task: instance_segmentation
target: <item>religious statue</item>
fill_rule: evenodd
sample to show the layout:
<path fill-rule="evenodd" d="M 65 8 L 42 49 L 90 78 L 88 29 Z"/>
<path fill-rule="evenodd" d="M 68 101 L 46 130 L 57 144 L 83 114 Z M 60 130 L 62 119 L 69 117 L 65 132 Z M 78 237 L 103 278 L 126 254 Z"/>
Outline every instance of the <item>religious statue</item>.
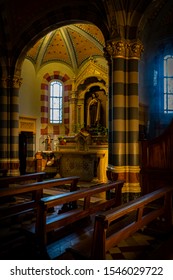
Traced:
<path fill-rule="evenodd" d="M 92 98 L 88 105 L 87 116 L 87 126 L 90 127 L 95 127 L 99 124 L 100 118 L 100 108 L 101 104 L 99 99 L 97 98 L 95 93 L 93 93 L 92 96 Z"/>
<path fill-rule="evenodd" d="M 51 151 L 51 146 L 52 140 L 49 134 L 46 139 L 47 148 L 46 149 L 47 151 Z"/>

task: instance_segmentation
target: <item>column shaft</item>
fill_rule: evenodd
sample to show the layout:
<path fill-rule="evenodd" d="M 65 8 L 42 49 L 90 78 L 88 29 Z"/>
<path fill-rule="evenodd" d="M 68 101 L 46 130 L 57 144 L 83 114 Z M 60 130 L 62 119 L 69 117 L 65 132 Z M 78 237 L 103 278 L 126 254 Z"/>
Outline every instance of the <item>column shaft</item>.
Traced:
<path fill-rule="evenodd" d="M 129 200 L 132 193 L 132 198 L 139 195 L 140 191 L 139 176 L 139 144 L 138 140 L 139 134 L 139 112 L 138 89 L 138 62 L 142 49 L 140 42 L 136 41 L 123 40 L 119 41 L 115 40 L 107 43 L 106 51 L 109 53 L 113 60 L 112 67 L 112 82 L 112 91 L 109 100 L 110 111 L 109 118 L 110 123 L 109 128 L 111 130 L 109 133 L 110 137 L 109 142 L 109 156 L 108 169 L 113 173 L 112 178 L 117 179 L 124 179 L 125 183 L 122 192 L 127 194 L 126 200 Z"/>

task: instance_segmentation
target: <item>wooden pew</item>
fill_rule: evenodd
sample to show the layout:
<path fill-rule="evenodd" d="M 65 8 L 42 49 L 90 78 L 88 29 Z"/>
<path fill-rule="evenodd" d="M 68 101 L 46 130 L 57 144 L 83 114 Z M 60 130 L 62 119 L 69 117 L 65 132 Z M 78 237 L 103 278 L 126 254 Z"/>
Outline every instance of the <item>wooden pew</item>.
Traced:
<path fill-rule="evenodd" d="M 19 204 L 15 204 L 7 205 L 7 207 L 1 207 L 0 215 L 0 219 L 2 220 L 7 218 L 31 211 L 37 210 L 39 200 L 43 197 L 43 190 L 46 189 L 56 187 L 63 186 L 67 184 L 70 184 L 70 191 L 73 191 L 77 189 L 77 183 L 80 177 L 76 176 L 72 176 L 72 177 L 63 178 L 47 180 L 42 181 L 38 182 L 30 183 L 23 185 L 17 185 L 12 187 L 0 188 L 0 197 L 3 198 L 13 196 L 18 196 L 31 193 L 32 195 L 30 200 L 25 202 L 25 201 Z"/>
<path fill-rule="evenodd" d="M 92 246 L 91 259 L 97 260 L 106 258 L 106 252 L 111 248 L 116 245 L 122 240 L 128 237 L 151 222 L 159 217 L 164 217 L 164 230 L 169 230 L 172 226 L 172 200 L 173 188 L 165 187 L 143 196 L 135 200 L 105 212 L 101 213 L 95 217 L 95 221 L 93 237 Z"/>
<path fill-rule="evenodd" d="M 24 184 L 25 182 L 25 185 L 27 181 L 35 181 L 40 182 L 38 181 L 43 181 L 44 178 L 46 174 L 45 172 L 35 172 L 37 173 L 33 173 L 17 176 L 9 176 L 0 178 L 0 189 L 2 188 L 6 188 L 10 186 L 11 185 L 17 184 L 21 183 L 19 184 Z"/>
<path fill-rule="evenodd" d="M 121 204 L 121 190 L 125 181 L 116 181 L 110 183 L 97 186 L 88 189 L 75 191 L 72 193 L 68 193 L 42 198 L 39 202 L 38 213 L 35 227 L 35 231 L 39 245 L 40 253 L 44 255 L 46 254 L 47 236 L 48 233 L 62 227 L 75 222 L 101 210 L 106 209 L 110 209 L 110 207 L 116 206 Z M 77 202 L 76 207 L 72 207 L 72 209 L 67 212 L 58 214 L 52 217 L 48 215 L 50 208 L 67 203 L 72 203 Z M 105 198 L 100 197 L 96 199 L 98 201 L 92 202 L 92 199 L 102 192 L 106 194 Z M 111 189 L 115 191 L 113 198 L 110 194 Z"/>

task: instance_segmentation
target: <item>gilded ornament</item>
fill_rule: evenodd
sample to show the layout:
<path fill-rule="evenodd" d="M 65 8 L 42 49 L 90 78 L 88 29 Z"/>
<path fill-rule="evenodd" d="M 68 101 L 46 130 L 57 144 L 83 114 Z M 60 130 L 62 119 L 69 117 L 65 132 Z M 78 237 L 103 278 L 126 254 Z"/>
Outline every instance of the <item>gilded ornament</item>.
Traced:
<path fill-rule="evenodd" d="M 119 41 L 114 41 L 108 42 L 105 49 L 106 49 L 106 51 L 110 56 L 115 57 L 125 57 L 125 43 L 121 40 Z"/>
<path fill-rule="evenodd" d="M 140 42 L 136 41 L 138 42 L 135 42 L 128 44 L 128 51 L 129 49 L 128 57 L 131 58 L 135 58 L 140 59 L 141 57 L 141 55 L 144 50 L 143 46 Z"/>

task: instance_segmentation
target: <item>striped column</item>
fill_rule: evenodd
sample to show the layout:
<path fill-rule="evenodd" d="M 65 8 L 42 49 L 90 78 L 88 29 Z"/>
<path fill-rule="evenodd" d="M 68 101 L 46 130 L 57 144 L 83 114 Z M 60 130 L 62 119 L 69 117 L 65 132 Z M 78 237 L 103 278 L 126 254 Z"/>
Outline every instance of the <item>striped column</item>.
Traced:
<path fill-rule="evenodd" d="M 1 157 L 1 167 L 8 169 L 8 175 L 16 176 L 19 175 L 19 88 L 21 84 L 21 79 L 16 76 L 10 77 L 3 79 L 3 86 L 1 99 L 3 106 L 2 105 L 3 110 L 3 114 L 0 114 L 1 116 L 0 127 L 1 125 L 1 151 L 0 149 Z"/>
<path fill-rule="evenodd" d="M 111 105 L 112 113 L 109 117 L 111 124 L 112 130 L 111 134 L 112 138 L 110 143 L 111 147 L 110 151 L 108 169 L 113 173 L 114 179 L 124 179 L 125 183 L 123 188 L 124 200 L 127 201 L 132 199 L 140 194 L 139 171 L 139 119 L 138 83 L 138 61 L 140 58 L 142 47 L 141 43 L 137 41 L 122 40 L 118 41 L 114 40 L 114 41 L 107 42 L 106 50 L 113 59 L 112 68 L 112 80 L 113 85 Z"/>
<path fill-rule="evenodd" d="M 8 169 L 9 171 L 10 163 L 10 142 L 9 137 L 8 137 L 10 132 L 9 129 L 9 112 L 8 99 L 8 95 L 7 78 L 6 80 L 5 78 L 1 80 L 0 91 L 0 102 L 1 106 L 0 121 L 0 168 Z"/>
<path fill-rule="evenodd" d="M 76 128 L 77 120 L 77 101 L 76 92 L 72 92 L 70 95 L 69 101 L 70 117 L 70 124 L 69 129 L 70 127 L 69 133 L 72 134 L 77 132 L 77 126 Z"/>

